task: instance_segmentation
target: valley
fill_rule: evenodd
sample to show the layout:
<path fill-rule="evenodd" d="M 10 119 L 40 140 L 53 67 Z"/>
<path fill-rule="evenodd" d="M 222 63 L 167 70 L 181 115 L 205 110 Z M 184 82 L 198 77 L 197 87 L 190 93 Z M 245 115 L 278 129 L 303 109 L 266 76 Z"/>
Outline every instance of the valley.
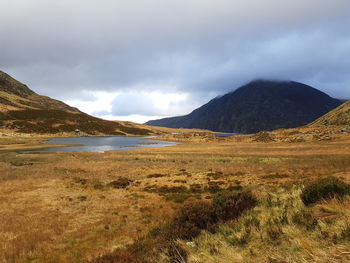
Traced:
<path fill-rule="evenodd" d="M 205 0 L 99 1 L 1 0 L 0 33 L 0 263 L 350 263 L 350 86 L 349 69 L 350 31 L 350 0 L 318 1 Z"/>
<path fill-rule="evenodd" d="M 191 243 L 178 240 L 178 244 L 185 250 L 189 262 L 230 262 L 283 262 L 283 258 L 290 256 L 293 249 L 293 259 L 321 262 L 326 254 L 330 262 L 349 262 L 348 248 L 349 240 L 340 238 L 341 232 L 350 218 L 349 199 L 325 201 L 313 207 L 307 207 L 300 203 L 299 195 L 303 184 L 311 180 L 332 175 L 350 183 L 350 137 L 348 133 L 330 141 L 285 143 L 277 142 L 239 142 L 229 138 L 203 142 L 194 140 L 170 147 L 121 151 L 108 151 L 104 153 L 53 153 L 21 154 L 17 152 L 0 152 L 0 202 L 1 206 L 0 247 L 1 262 L 85 262 L 138 242 L 152 229 L 167 222 L 182 205 L 190 200 L 211 200 L 215 194 L 223 189 L 249 189 L 258 197 L 259 205 L 240 219 L 221 225 L 216 233 L 204 232 Z M 290 219 L 303 211 L 318 221 L 318 228 L 311 230 L 304 236 L 304 218 L 300 224 Z M 40 142 L 41 138 L 17 137 L 7 141 L 2 137 L 1 145 L 34 144 Z M 232 243 L 235 235 L 237 239 L 248 230 L 245 221 L 252 219 L 259 221 L 260 227 L 249 226 L 249 238 L 241 244 Z M 279 229 L 270 229 L 269 220 L 279 220 L 284 207 L 288 207 L 288 223 L 278 223 Z M 160 251 L 147 256 L 143 254 L 144 262 L 159 261 Z M 267 231 L 279 231 L 277 237 L 270 237 Z M 131 261 L 102 261 L 107 262 L 140 262 Z M 243 228 L 239 231 L 234 229 L 242 224 Z M 330 237 L 320 238 L 325 232 Z M 163 255 L 165 263 L 167 257 Z"/>

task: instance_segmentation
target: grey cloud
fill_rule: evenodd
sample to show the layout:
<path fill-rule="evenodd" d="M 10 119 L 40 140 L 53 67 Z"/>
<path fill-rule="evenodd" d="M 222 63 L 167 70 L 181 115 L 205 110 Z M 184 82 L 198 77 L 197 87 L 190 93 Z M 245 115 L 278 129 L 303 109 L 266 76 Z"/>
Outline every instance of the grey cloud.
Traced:
<path fill-rule="evenodd" d="M 192 99 L 172 107 L 172 112 L 179 112 L 181 108 L 189 109 L 195 105 L 204 103 L 212 97 L 229 91 L 255 78 L 289 79 L 303 82 L 327 92 L 333 96 L 350 98 L 350 81 L 348 77 L 350 41 L 350 20 L 348 16 L 350 5 L 348 0 L 321 1 L 317 0 L 264 0 L 243 1 L 219 0 L 214 2 L 210 0 L 148 0 L 130 1 L 94 0 L 58 1 L 34 0 L 4 0 L 2 4 L 3 13 L 0 17 L 0 68 L 25 82 L 37 92 L 62 99 L 94 100 L 87 91 L 118 91 L 124 93 L 124 100 L 120 96 L 114 103 L 113 113 L 120 115 L 135 113 L 149 115 L 159 115 L 156 108 L 138 99 L 131 105 L 125 104 L 130 92 L 141 92 L 154 91 L 190 93 Z"/>

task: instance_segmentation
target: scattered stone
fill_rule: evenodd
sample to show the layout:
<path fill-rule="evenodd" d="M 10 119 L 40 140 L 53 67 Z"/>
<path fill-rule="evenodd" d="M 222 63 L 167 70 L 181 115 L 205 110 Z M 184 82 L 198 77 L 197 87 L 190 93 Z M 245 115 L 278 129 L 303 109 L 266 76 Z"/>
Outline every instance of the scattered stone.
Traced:
<path fill-rule="evenodd" d="M 309 136 L 307 135 L 301 135 L 296 138 L 296 142 L 304 142 L 308 140 Z"/>
<path fill-rule="evenodd" d="M 271 142 L 275 141 L 273 134 L 269 132 L 263 131 L 258 133 L 253 136 L 253 141 L 258 142 Z"/>

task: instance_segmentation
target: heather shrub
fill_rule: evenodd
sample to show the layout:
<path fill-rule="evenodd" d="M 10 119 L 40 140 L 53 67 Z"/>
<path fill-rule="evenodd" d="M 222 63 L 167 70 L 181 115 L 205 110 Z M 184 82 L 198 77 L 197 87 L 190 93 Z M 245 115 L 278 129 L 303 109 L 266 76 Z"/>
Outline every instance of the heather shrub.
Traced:
<path fill-rule="evenodd" d="M 280 244 L 281 243 L 281 239 L 283 234 L 282 227 L 280 225 L 276 224 L 268 224 L 270 225 L 266 226 L 266 232 L 267 236 L 271 242 L 272 242 L 276 245 Z"/>
<path fill-rule="evenodd" d="M 172 201 L 176 203 L 182 203 L 186 201 L 187 199 L 196 197 L 197 196 L 187 193 L 171 193 L 167 194 L 164 194 L 165 199 L 168 201 Z M 197 197 L 200 198 L 200 196 Z"/>
<path fill-rule="evenodd" d="M 166 174 L 154 173 L 155 174 L 151 174 L 147 175 L 147 178 L 155 178 L 166 177 L 167 175 Z"/>
<path fill-rule="evenodd" d="M 252 208 L 256 206 L 257 202 L 256 198 L 251 193 L 246 191 L 242 192 L 223 191 L 216 194 L 213 199 L 213 206 L 217 219 L 221 221 L 226 221 L 235 219 L 239 217 L 243 212 Z"/>
<path fill-rule="evenodd" d="M 88 262 L 91 263 L 141 263 L 142 261 L 140 260 L 133 254 L 127 250 L 125 249 L 119 249 L 114 252 L 110 254 L 100 256 Z"/>
<path fill-rule="evenodd" d="M 118 179 L 109 183 L 108 186 L 115 188 L 127 188 L 125 187 L 129 186 L 132 182 L 133 181 L 125 177 L 119 177 Z"/>
<path fill-rule="evenodd" d="M 298 225 L 303 226 L 309 231 L 314 231 L 318 224 L 317 218 L 309 211 L 302 209 L 300 210 L 292 216 L 292 221 L 293 223 Z"/>
<path fill-rule="evenodd" d="M 170 236 L 172 238 L 191 239 L 199 235 L 202 230 L 208 230 L 212 228 L 217 221 L 212 204 L 208 201 L 196 200 L 191 200 L 187 201 L 184 205 L 179 211 L 169 226 Z"/>
<path fill-rule="evenodd" d="M 304 204 L 307 205 L 313 204 L 323 199 L 340 198 L 346 195 L 350 194 L 350 185 L 341 180 L 335 177 L 331 176 L 330 177 L 322 178 L 306 185 L 301 194 L 301 198 Z"/>

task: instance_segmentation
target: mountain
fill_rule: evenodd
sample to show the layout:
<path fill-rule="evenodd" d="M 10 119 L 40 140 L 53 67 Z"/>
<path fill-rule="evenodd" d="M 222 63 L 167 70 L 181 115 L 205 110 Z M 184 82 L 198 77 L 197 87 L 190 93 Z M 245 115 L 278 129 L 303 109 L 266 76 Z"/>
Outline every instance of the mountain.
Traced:
<path fill-rule="evenodd" d="M 20 82 L 16 80 L 4 72 L 0 71 L 0 129 L 3 130 L 24 133 L 55 134 L 60 133 L 74 133 L 76 130 L 79 134 L 102 135 L 143 135 L 154 134 L 151 130 L 129 122 L 121 122 L 104 120 L 91 116 L 80 111 L 76 108 L 70 106 L 60 101 L 44 96 L 39 95 Z"/>
<path fill-rule="evenodd" d="M 309 126 L 312 127 L 317 127 L 338 126 L 349 126 L 350 124 L 350 101 L 347 101 L 335 109 L 326 114 L 310 124 Z"/>
<path fill-rule="evenodd" d="M 254 133 L 265 130 L 271 130 L 279 128 L 291 128 L 305 125 L 313 121 L 341 104 L 340 100 L 335 99 L 320 91 L 304 84 L 292 81 L 278 81 L 256 80 L 235 90 L 223 96 L 215 98 L 199 108 L 187 115 L 183 116 L 154 120 L 147 122 L 148 125 L 159 126 L 163 126 L 173 128 L 196 128 L 207 129 L 220 132 Z"/>

